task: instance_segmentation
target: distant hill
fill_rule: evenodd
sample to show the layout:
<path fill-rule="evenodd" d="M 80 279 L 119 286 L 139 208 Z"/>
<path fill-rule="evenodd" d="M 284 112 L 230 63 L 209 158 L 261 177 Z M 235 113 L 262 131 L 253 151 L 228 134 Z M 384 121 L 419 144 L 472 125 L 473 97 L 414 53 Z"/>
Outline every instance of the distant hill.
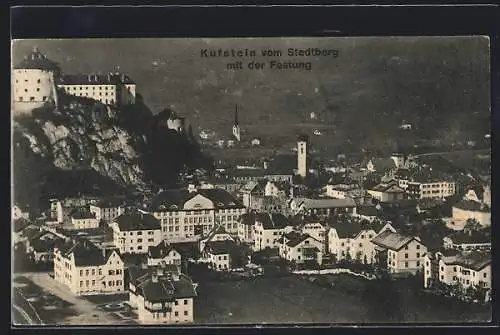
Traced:
<path fill-rule="evenodd" d="M 405 120 L 415 127 L 407 141 L 419 139 L 460 140 L 484 135 L 490 128 L 489 40 L 481 37 L 425 38 L 403 38 L 267 39 L 232 40 L 228 39 L 143 39 L 19 41 L 14 44 L 13 59 L 16 63 L 36 44 L 40 50 L 60 64 L 64 72 L 71 73 L 106 72 L 115 70 L 117 66 L 133 78 L 150 109 L 156 114 L 167 106 L 188 119 L 196 130 L 198 126 L 215 130 L 221 134 L 229 134 L 233 119 L 234 107 L 238 103 L 240 124 L 247 136 L 266 136 L 270 134 L 284 136 L 288 142 L 301 130 L 322 129 L 325 135 L 318 143 L 353 143 L 354 148 L 382 145 L 395 140 L 401 136 L 398 126 Z M 216 48 L 246 48 L 253 49 L 272 48 L 284 50 L 289 47 L 337 48 L 341 51 L 338 58 L 321 57 L 295 60 L 309 60 L 313 62 L 311 71 L 226 71 L 225 64 L 232 59 L 200 58 L 200 50 L 207 47 Z M 316 112 L 318 120 L 309 120 L 310 112 Z"/>

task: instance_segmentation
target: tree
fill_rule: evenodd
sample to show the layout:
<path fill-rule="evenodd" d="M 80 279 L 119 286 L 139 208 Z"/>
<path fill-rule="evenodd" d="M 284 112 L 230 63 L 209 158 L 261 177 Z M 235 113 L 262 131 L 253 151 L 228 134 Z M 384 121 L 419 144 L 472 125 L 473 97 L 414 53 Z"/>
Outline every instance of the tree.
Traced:
<path fill-rule="evenodd" d="M 482 226 L 481 225 L 476 219 L 470 218 L 469 219 L 468 218 L 464 227 L 464 231 L 476 231 L 481 230 Z"/>

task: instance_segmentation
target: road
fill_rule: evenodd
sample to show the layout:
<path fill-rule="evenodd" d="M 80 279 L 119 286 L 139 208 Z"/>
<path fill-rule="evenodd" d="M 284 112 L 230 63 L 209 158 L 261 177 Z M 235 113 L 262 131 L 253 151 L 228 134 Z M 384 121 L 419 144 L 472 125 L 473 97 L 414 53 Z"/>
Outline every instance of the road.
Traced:
<path fill-rule="evenodd" d="M 14 288 L 12 305 L 13 320 L 12 320 L 15 324 L 26 325 L 42 325 L 44 324 L 36 310 L 32 305 L 23 295 L 17 288 Z"/>

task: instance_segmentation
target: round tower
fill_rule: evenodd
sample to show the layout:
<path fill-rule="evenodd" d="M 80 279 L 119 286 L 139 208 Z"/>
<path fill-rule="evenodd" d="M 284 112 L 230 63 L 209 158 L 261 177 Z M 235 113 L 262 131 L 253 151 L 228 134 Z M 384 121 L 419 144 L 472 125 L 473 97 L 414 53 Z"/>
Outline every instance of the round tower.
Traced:
<path fill-rule="evenodd" d="M 46 103 L 55 101 L 56 97 L 54 78 L 59 75 L 58 65 L 50 60 L 35 47 L 31 53 L 26 56 L 19 64 L 14 66 L 12 76 L 12 109 L 16 112 L 25 113 L 29 113 L 35 108 L 40 107 Z"/>

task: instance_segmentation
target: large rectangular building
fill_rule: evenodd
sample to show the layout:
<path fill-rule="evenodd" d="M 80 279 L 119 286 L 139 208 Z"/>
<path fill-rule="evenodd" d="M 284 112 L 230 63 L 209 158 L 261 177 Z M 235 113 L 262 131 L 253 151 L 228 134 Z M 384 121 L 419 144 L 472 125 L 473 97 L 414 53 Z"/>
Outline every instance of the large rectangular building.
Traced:
<path fill-rule="evenodd" d="M 156 196 L 140 210 L 145 213 L 150 213 L 160 221 L 163 239 L 169 242 L 182 242 L 195 241 L 202 235 L 208 234 L 213 228 L 216 223 L 222 225 L 228 233 L 236 236 L 238 232 L 238 223 L 240 216 L 246 212 L 246 210 L 242 203 L 225 190 L 219 189 L 176 189 L 163 191 Z"/>

